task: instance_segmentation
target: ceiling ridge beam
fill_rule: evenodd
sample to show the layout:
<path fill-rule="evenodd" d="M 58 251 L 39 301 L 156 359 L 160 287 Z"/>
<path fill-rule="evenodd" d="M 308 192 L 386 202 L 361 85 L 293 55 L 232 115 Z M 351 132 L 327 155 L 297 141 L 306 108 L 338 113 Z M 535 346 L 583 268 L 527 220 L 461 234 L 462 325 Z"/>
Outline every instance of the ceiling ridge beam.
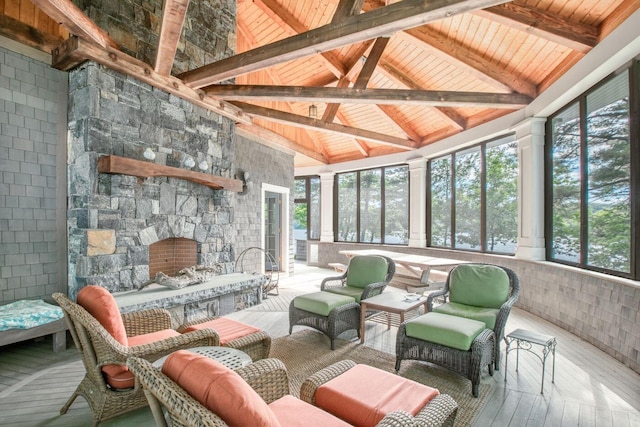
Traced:
<path fill-rule="evenodd" d="M 239 76 L 254 71 L 347 45 L 382 36 L 386 36 L 405 29 L 420 26 L 441 19 L 448 18 L 463 13 L 504 3 L 507 0 L 443 0 L 437 1 L 415 0 L 405 0 L 365 13 L 344 18 L 339 24 L 328 24 L 318 28 L 241 53 L 184 73 L 179 76 L 189 86 L 198 88 Z"/>
<path fill-rule="evenodd" d="M 284 101 L 327 102 L 362 104 L 386 104 L 401 105 L 405 104 L 452 107 L 457 106 L 504 108 L 511 109 L 524 107 L 532 101 L 531 97 L 517 93 L 464 92 L 460 91 L 437 91 L 410 89 L 389 89 L 333 87 L 279 86 L 247 85 L 214 85 L 202 90 L 214 97 L 234 101 L 246 100 L 261 101 L 277 100 Z"/>

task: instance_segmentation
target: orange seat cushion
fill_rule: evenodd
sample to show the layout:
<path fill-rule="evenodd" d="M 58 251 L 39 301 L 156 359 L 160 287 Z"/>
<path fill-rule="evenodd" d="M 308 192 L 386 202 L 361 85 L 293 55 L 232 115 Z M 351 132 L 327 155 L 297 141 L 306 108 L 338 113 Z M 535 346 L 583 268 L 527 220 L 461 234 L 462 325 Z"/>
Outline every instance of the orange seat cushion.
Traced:
<path fill-rule="evenodd" d="M 77 303 L 85 309 L 90 314 L 122 345 L 128 346 L 127 334 L 118 305 L 110 292 L 106 289 L 100 286 L 94 285 L 89 285 L 80 290 L 77 297 Z"/>
<path fill-rule="evenodd" d="M 220 337 L 220 345 L 225 345 L 234 340 L 248 335 L 262 330 L 247 324 L 228 318 L 221 317 L 216 319 L 197 324 L 189 327 L 184 330 L 184 333 L 190 332 L 207 328 L 214 329 Z"/>
<path fill-rule="evenodd" d="M 281 425 L 289 427 L 307 427 L 312 425 L 326 427 L 347 427 L 351 425 L 327 412 L 317 407 L 296 398 L 290 395 L 287 395 L 269 404 L 269 406 L 275 414 Z"/>
<path fill-rule="evenodd" d="M 179 385 L 193 397 L 231 426 L 253 426 L 276 427 L 281 425 L 274 413 L 264 401 L 237 373 L 218 362 L 207 357 L 184 350 L 180 350 L 171 354 L 163 364 L 162 372 Z"/>
<path fill-rule="evenodd" d="M 133 388 L 135 383 L 135 377 L 125 365 L 105 365 L 102 369 L 106 382 L 113 388 L 118 389 L 122 389 Z M 168 329 L 159 331 L 130 337 L 129 342 L 130 346 L 132 347 L 155 342 L 174 336 L 179 336 L 180 334 L 174 330 Z"/>
<path fill-rule="evenodd" d="M 316 405 L 353 425 L 361 427 L 374 426 L 391 411 L 402 410 L 415 415 L 432 399 L 439 394 L 438 390 L 370 366 L 359 364 L 319 387 L 315 395 Z"/>

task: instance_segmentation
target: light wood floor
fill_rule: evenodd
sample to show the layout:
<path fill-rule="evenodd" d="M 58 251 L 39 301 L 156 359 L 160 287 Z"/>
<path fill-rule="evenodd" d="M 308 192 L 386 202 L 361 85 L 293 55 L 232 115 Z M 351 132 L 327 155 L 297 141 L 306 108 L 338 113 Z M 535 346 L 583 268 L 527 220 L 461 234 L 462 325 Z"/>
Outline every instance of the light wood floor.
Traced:
<path fill-rule="evenodd" d="M 544 395 L 540 395 L 541 362 L 530 354 L 521 351 L 519 372 L 515 373 L 515 353 L 510 353 L 507 382 L 504 382 L 505 363 L 491 378 L 486 372 L 481 381 L 492 385 L 493 391 L 486 406 L 478 416 L 474 425 L 479 427 L 530 426 L 609 426 L 613 427 L 640 426 L 640 375 L 631 370 L 596 348 L 564 330 L 516 308 L 512 312 L 507 325 L 507 332 L 520 328 L 556 336 L 558 341 L 556 360 L 555 383 L 551 383 L 551 358 L 547 362 L 547 375 L 545 380 Z M 49 338 L 39 342 L 32 341 L 0 348 L 0 426 L 91 426 L 91 415 L 87 404 L 80 396 L 67 414 L 60 416 L 58 412 L 84 374 L 76 351 L 71 345 L 65 353 L 52 353 L 51 342 Z M 296 275 L 280 279 L 279 296 L 269 296 L 261 305 L 229 316 L 263 328 L 273 337 L 288 335 L 288 304 L 295 295 L 319 289 L 321 279 L 335 272 L 296 264 Z M 388 330 L 384 322 L 367 321 L 365 345 L 393 354 L 395 350 L 395 326 Z M 128 414 L 102 424 L 114 426 L 150 426 L 154 424 L 147 409 Z M 340 337 L 345 340 L 354 340 L 356 336 L 347 332 Z"/>

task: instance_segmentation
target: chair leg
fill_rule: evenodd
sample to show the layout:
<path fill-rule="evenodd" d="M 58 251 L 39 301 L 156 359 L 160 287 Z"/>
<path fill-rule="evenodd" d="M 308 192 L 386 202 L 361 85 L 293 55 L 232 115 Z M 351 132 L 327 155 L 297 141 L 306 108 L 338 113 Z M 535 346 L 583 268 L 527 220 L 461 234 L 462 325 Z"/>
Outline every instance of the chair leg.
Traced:
<path fill-rule="evenodd" d="M 72 394 L 72 395 L 67 401 L 64 406 L 60 409 L 60 415 L 62 415 L 66 414 L 70 407 L 78 396 L 79 396 L 79 392 L 78 394 L 77 391 Z"/>

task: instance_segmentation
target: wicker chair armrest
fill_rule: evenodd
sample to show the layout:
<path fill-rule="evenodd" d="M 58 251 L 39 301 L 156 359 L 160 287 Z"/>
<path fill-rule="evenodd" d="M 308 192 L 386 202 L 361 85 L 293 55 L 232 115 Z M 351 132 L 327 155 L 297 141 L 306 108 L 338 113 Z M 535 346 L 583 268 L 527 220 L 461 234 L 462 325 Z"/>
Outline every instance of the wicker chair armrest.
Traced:
<path fill-rule="evenodd" d="M 191 396 L 182 388 L 165 375 L 158 369 L 154 367 L 146 360 L 137 357 L 133 357 L 128 360 L 127 365 L 131 371 L 135 374 L 137 380 L 136 383 L 141 383 L 149 400 L 150 395 L 158 402 L 166 408 L 172 420 L 184 425 L 210 426 L 221 427 L 228 426 L 223 420 L 205 407 Z M 157 425 L 164 425 L 164 419 L 159 415 L 160 420 L 156 419 Z"/>
<path fill-rule="evenodd" d="M 406 427 L 423 426 L 423 424 L 416 423 L 414 416 L 408 412 L 400 410 L 388 413 L 382 420 L 381 419 L 375 427 Z"/>
<path fill-rule="evenodd" d="M 357 364 L 350 360 L 342 360 L 331 365 L 317 372 L 306 378 L 301 387 L 300 392 L 300 398 L 304 401 L 311 404 L 315 404 L 315 393 L 320 386 L 344 373 L 355 366 Z"/>
<path fill-rule="evenodd" d="M 427 311 L 430 312 L 432 311 L 433 307 L 434 300 L 439 297 L 448 295 L 449 291 L 447 287 L 443 289 L 429 293 L 428 297 L 427 298 Z"/>
<path fill-rule="evenodd" d="M 361 299 L 365 299 L 371 297 L 381 294 L 387 286 L 388 282 L 378 282 L 376 283 L 372 283 L 368 285 L 365 287 L 361 296 Z"/>
<path fill-rule="evenodd" d="M 236 371 L 261 397 L 268 404 L 280 398 L 289 394 L 289 383 L 287 371 L 284 363 L 277 359 L 270 358 L 268 359 L 262 359 L 251 364 L 241 368 Z"/>
<path fill-rule="evenodd" d="M 127 336 L 133 336 L 145 334 L 171 328 L 171 315 L 167 310 L 156 308 L 149 309 L 130 313 L 125 313 L 121 315 L 125 328 Z"/>
<path fill-rule="evenodd" d="M 191 326 L 199 324 L 218 319 L 221 316 L 211 316 L 213 317 L 208 317 L 199 319 L 184 323 L 180 325 L 176 328 L 176 331 L 180 333 L 184 333 L 184 330 Z"/>
<path fill-rule="evenodd" d="M 453 427 L 456 416 L 457 416 L 458 406 L 457 402 L 448 394 L 440 394 L 432 399 L 414 418 L 415 425 L 426 426 L 438 426 Z"/>
<path fill-rule="evenodd" d="M 129 357 L 140 357 L 152 361 L 178 350 L 204 346 L 213 346 L 215 341 L 214 337 L 216 336 L 212 329 L 203 329 L 176 336 L 170 337 L 162 340 L 133 347 L 126 347 L 127 351 L 126 355 Z"/>
<path fill-rule="evenodd" d="M 337 287 L 344 286 L 346 282 L 346 272 L 339 276 L 335 276 L 324 278 L 321 283 L 321 290 L 324 290 L 331 287 Z"/>

